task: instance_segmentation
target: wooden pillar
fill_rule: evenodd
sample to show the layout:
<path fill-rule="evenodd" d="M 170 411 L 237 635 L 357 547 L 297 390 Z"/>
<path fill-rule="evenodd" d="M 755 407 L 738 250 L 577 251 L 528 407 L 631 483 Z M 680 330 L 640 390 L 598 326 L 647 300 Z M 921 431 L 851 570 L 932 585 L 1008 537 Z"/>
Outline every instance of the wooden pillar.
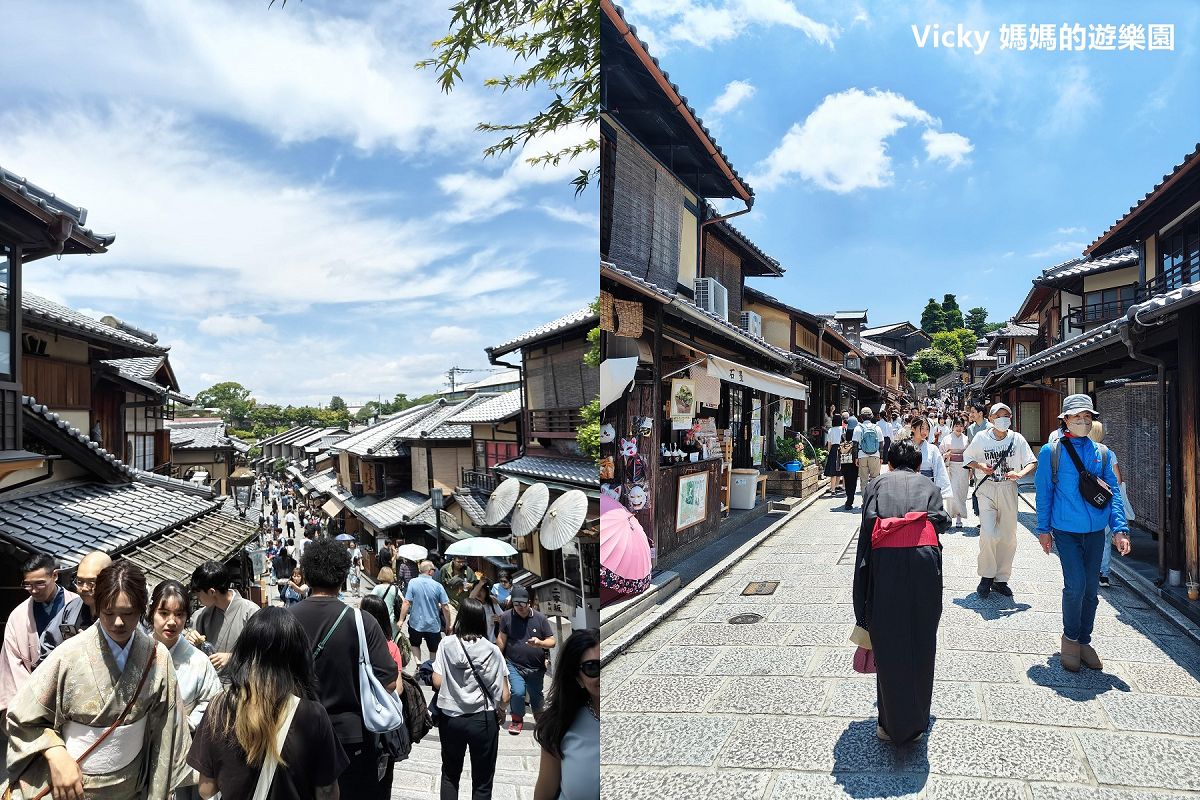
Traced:
<path fill-rule="evenodd" d="M 662 398 L 662 359 L 664 314 L 662 304 L 655 302 L 654 330 L 652 345 L 652 379 L 651 402 L 653 426 L 653 434 L 647 467 L 649 489 L 654 490 L 657 496 L 658 478 L 661 468 L 658 456 L 660 444 L 665 441 L 670 434 L 669 430 L 664 429 L 664 420 Z M 654 508 L 663 498 L 652 495 L 650 499 L 650 512 L 648 516 L 651 528 L 648 532 L 652 547 L 653 562 L 657 561 L 659 554 L 659 532 L 655 523 L 656 516 Z"/>
<path fill-rule="evenodd" d="M 1197 445 L 1198 389 L 1197 384 L 1200 379 L 1200 373 L 1195 356 L 1200 330 L 1200 319 L 1194 310 L 1187 310 L 1180 316 L 1178 341 L 1179 363 L 1180 465 L 1182 473 L 1182 525 L 1185 567 L 1187 581 L 1197 581 L 1200 574 L 1200 539 L 1198 535 Z"/>

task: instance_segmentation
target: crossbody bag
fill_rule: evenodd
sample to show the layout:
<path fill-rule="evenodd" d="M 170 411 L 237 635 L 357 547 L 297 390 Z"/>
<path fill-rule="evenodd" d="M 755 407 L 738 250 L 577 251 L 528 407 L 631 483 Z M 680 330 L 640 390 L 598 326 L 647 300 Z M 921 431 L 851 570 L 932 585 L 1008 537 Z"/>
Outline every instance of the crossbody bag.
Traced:
<path fill-rule="evenodd" d="M 1060 440 L 1059 446 L 1065 449 L 1079 473 L 1078 484 L 1080 494 L 1087 503 L 1099 510 L 1107 508 L 1113 497 L 1113 491 L 1106 482 L 1085 469 L 1079 456 L 1075 451 L 1074 447 L 1068 443 L 1064 446 Z M 1107 452 L 1104 452 L 1104 461 L 1107 462 Z"/>

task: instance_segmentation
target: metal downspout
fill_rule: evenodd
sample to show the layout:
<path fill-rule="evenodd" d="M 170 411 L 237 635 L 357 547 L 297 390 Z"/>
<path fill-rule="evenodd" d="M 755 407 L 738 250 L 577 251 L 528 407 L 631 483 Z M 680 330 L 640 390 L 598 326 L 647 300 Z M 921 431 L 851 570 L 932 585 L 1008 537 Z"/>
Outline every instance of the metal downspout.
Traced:
<path fill-rule="evenodd" d="M 1159 496 L 1159 512 L 1160 534 L 1158 538 L 1158 561 L 1160 577 L 1165 580 L 1167 573 L 1165 561 L 1165 546 L 1167 529 L 1166 504 L 1167 482 L 1167 438 L 1166 433 L 1167 425 L 1165 403 L 1165 376 L 1166 366 L 1165 361 L 1137 351 L 1132 335 L 1131 327 L 1137 321 L 1135 316 L 1129 324 L 1118 328 L 1119 337 L 1126 346 L 1131 359 L 1157 367 L 1157 402 L 1158 406 L 1160 459 L 1159 466 L 1160 489 Z"/>
<path fill-rule="evenodd" d="M 709 225 L 727 220 L 748 213 L 752 210 L 750 203 L 747 203 L 747 207 L 742 210 L 728 214 L 718 216 L 702 221 L 699 228 L 700 234 L 700 239 L 698 273 L 697 277 L 704 277 L 704 269 L 706 250 L 704 243 L 704 228 Z"/>

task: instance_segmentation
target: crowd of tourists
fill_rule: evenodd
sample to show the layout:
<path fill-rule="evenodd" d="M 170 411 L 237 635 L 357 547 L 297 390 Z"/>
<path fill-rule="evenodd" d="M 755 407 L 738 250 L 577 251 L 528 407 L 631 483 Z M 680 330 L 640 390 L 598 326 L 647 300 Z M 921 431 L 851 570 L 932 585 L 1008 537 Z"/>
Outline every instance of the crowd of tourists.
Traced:
<path fill-rule="evenodd" d="M 414 745 L 436 724 L 442 760 L 438 792 L 442 800 L 458 797 L 465 759 L 471 758 L 471 798 L 491 798 L 502 730 L 521 736 L 528 701 L 541 759 L 534 795 L 537 800 L 596 800 L 599 796 L 599 633 L 577 629 L 562 644 L 547 688 L 548 651 L 559 644 L 546 617 L 532 607 L 529 593 L 504 574 L 493 585 L 457 557 L 438 569 L 427 559 L 411 565 L 398 557 L 394 542 L 381 549 L 379 583 L 354 607 L 343 601 L 356 559 L 351 543 L 307 527 L 314 520 L 283 486 L 264 482 L 264 510 L 276 504 L 301 525 L 302 538 L 276 538 L 272 563 L 280 604 L 262 607 L 237 591 L 230 567 L 216 560 L 203 563 L 185 584 L 168 579 L 151 588 L 137 564 L 95 551 L 81 560 L 68 589 L 53 556 L 36 554 L 23 563 L 23 587 L 30 596 L 9 615 L 0 662 L 0 706 L 8 781 L 0 789 L 18 800 L 105 798 L 277 798 L 391 798 L 393 780 Z M 422 679 L 434 689 L 431 701 L 420 685 Z"/>
<path fill-rule="evenodd" d="M 978 520 L 977 597 L 983 600 L 997 594 L 1002 605 L 1015 596 L 1012 581 L 1019 525 L 1020 481 L 1034 475 L 1037 538 L 1044 554 L 1057 553 L 1063 574 L 1062 629 L 1058 659 L 1066 671 L 1102 670 L 1103 662 L 1091 643 L 1100 586 L 1108 586 L 1111 551 L 1130 553 L 1129 510 L 1115 454 L 1102 443 L 1104 431 L 1090 395 L 1078 394 L 1064 398 L 1057 428 L 1036 454 L 1022 434 L 1012 428 L 1013 410 L 1005 403 L 975 403 L 962 415 L 941 402 L 918 408 L 897 405 L 840 412 L 832 406 L 826 416 L 826 471 L 836 498 L 846 497 L 841 509 L 852 511 L 861 480 L 861 518 L 853 580 L 855 669 L 876 674 L 878 693 L 878 737 L 901 744 L 922 738 L 929 724 L 938 628 L 942 607 L 941 535 L 964 524 L 970 508 Z"/>

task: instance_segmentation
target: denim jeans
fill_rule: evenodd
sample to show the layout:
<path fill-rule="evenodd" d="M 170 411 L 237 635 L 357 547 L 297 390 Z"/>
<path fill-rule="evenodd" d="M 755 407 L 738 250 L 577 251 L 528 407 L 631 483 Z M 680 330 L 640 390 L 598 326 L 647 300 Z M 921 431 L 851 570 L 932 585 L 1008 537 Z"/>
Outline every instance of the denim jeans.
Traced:
<path fill-rule="evenodd" d="M 526 701 L 526 691 L 529 696 L 529 701 L 535 713 L 540 713 L 543 706 L 543 689 L 545 673 L 541 671 L 523 676 L 512 663 L 508 663 L 510 690 L 511 694 L 509 708 L 512 715 L 519 718 L 524 716 Z"/>
<path fill-rule="evenodd" d="M 1097 595 L 1101 560 L 1106 538 L 1104 530 L 1085 533 L 1073 533 L 1054 530 L 1053 536 L 1063 573 L 1064 583 L 1062 606 L 1064 635 L 1069 639 L 1085 644 L 1090 643 L 1098 601 Z"/>
<path fill-rule="evenodd" d="M 1105 542 L 1100 567 L 1100 575 L 1106 577 L 1109 575 L 1112 550 L 1112 542 L 1113 532 L 1110 526 L 1105 528 Z"/>

